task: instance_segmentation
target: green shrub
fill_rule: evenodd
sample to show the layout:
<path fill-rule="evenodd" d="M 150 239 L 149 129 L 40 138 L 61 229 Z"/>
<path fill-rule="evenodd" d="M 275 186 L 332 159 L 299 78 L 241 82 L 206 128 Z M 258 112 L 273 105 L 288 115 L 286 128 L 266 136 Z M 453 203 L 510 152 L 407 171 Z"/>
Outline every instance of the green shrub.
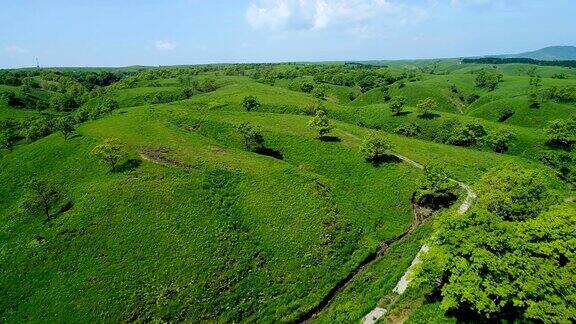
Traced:
<path fill-rule="evenodd" d="M 412 123 L 407 123 L 402 125 L 397 128 L 396 128 L 394 132 L 401 135 L 411 137 L 416 137 L 420 136 L 421 132 L 421 128 L 418 124 L 411 122 Z"/>
<path fill-rule="evenodd" d="M 242 104 L 243 108 L 248 112 L 259 108 L 262 106 L 256 96 L 247 96 L 243 98 Z"/>

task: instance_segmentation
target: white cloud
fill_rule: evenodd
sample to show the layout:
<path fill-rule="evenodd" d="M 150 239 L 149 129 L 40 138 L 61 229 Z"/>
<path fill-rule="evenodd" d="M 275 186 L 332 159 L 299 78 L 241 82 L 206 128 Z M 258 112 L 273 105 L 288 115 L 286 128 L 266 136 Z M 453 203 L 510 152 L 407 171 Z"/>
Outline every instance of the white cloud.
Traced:
<path fill-rule="evenodd" d="M 450 0 L 450 4 L 455 7 L 490 7 L 501 8 L 503 9 L 508 7 L 511 3 L 516 0 Z"/>
<path fill-rule="evenodd" d="M 427 11 L 420 6 L 403 4 L 393 0 L 252 0 L 246 12 L 246 21 L 255 29 L 284 30 L 306 30 L 317 31 L 334 27 L 340 27 L 346 30 L 363 29 L 369 29 L 368 25 L 379 22 L 405 24 L 418 21 L 427 17 Z"/>
<path fill-rule="evenodd" d="M 14 44 L 4 47 L 4 51 L 8 56 L 13 57 L 29 54 L 30 52 L 29 50 L 16 45 L 12 45 Z"/>
<path fill-rule="evenodd" d="M 157 40 L 155 43 L 155 47 L 157 50 L 164 51 L 171 51 L 175 49 L 176 48 L 176 44 L 173 42 L 169 41 Z"/>

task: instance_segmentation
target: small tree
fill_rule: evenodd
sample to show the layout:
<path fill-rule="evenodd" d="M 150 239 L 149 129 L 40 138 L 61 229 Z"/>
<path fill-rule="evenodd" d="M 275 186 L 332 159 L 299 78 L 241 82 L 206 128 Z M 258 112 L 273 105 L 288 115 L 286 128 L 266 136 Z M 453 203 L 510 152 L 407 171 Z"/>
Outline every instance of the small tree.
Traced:
<path fill-rule="evenodd" d="M 0 149 L 5 149 L 11 152 L 16 144 L 18 137 L 16 133 L 12 128 L 7 128 L 9 129 L 2 130 L 0 133 Z"/>
<path fill-rule="evenodd" d="M 313 88 L 314 90 L 314 85 L 312 83 L 306 82 L 300 86 L 300 90 L 303 92 L 308 93 L 312 92 Z"/>
<path fill-rule="evenodd" d="M 91 151 L 91 155 L 95 158 L 100 160 L 106 163 L 110 166 L 112 172 L 115 172 L 118 164 L 121 160 L 127 156 L 127 152 L 125 151 L 124 146 L 118 139 L 113 138 L 105 139 L 103 143 L 97 146 Z"/>
<path fill-rule="evenodd" d="M 402 113 L 403 110 L 407 100 L 407 98 L 403 96 L 399 96 L 394 98 L 390 101 L 389 107 L 393 115 L 396 116 Z"/>
<path fill-rule="evenodd" d="M 429 98 L 424 99 L 419 101 L 417 105 L 418 116 L 422 118 L 424 118 L 428 117 L 432 114 L 432 110 L 433 110 L 437 107 L 437 103 L 435 99 L 429 97 Z"/>
<path fill-rule="evenodd" d="M 536 109 L 541 107 L 541 102 L 540 97 L 538 91 L 533 89 L 528 93 L 528 97 L 529 107 L 532 108 Z"/>
<path fill-rule="evenodd" d="M 515 111 L 509 108 L 504 108 L 499 111 L 499 116 L 498 121 L 500 122 L 504 122 L 514 115 L 515 113 Z"/>
<path fill-rule="evenodd" d="M 469 146 L 474 145 L 485 136 L 487 135 L 487 133 L 482 125 L 475 123 L 469 123 L 465 125 L 460 125 L 454 128 L 450 136 L 447 140 L 447 143 L 454 145 L 461 146 Z"/>
<path fill-rule="evenodd" d="M 64 138 L 64 140 L 67 140 L 69 135 L 73 133 L 75 130 L 75 122 L 74 118 L 70 115 L 67 115 L 67 116 L 59 118 L 56 122 L 56 129 L 61 132 Z"/>
<path fill-rule="evenodd" d="M 455 187 L 456 183 L 450 180 L 448 173 L 441 165 L 429 164 L 424 167 L 424 176 L 420 183 L 420 187 L 415 194 L 415 198 L 418 203 L 435 209 L 440 207 L 449 205 L 456 197 L 452 191 Z"/>
<path fill-rule="evenodd" d="M 392 148 L 392 146 L 388 140 L 382 135 L 378 133 L 371 133 L 363 142 L 360 147 L 360 151 L 364 159 L 369 162 L 373 163 L 377 163 L 382 162 L 385 156 L 386 156 L 386 152 Z"/>
<path fill-rule="evenodd" d="M 421 128 L 418 124 L 411 122 L 410 123 L 406 123 L 401 125 L 394 130 L 395 133 L 405 136 L 411 137 L 415 137 L 419 136 L 422 132 Z"/>
<path fill-rule="evenodd" d="M 576 142 L 576 116 L 566 120 L 555 120 L 550 122 L 549 126 L 546 131 L 547 135 L 547 140 L 548 144 L 569 148 Z"/>
<path fill-rule="evenodd" d="M 500 130 L 487 136 L 486 142 L 495 152 L 500 153 L 505 153 L 509 148 L 509 143 L 515 138 L 514 134 L 506 130 Z"/>
<path fill-rule="evenodd" d="M 326 111 L 322 110 L 317 110 L 316 115 L 310 120 L 309 125 L 309 126 L 317 132 L 317 137 L 321 139 L 327 135 L 332 128 L 332 127 L 328 118 L 327 119 Z"/>
<path fill-rule="evenodd" d="M 242 107 L 243 106 L 245 110 L 249 112 L 249 111 L 260 108 L 262 106 L 256 96 L 247 96 L 243 99 L 242 103 Z"/>
<path fill-rule="evenodd" d="M 41 180 L 33 176 L 26 186 L 27 191 L 23 205 L 29 212 L 40 212 L 44 214 L 46 218 L 46 222 L 50 221 L 53 218 L 54 214 L 61 206 L 64 199 L 64 194 L 62 188 L 55 184 L 45 180 Z"/>
<path fill-rule="evenodd" d="M 250 151 L 255 152 L 262 149 L 264 146 L 264 138 L 260 130 L 254 127 L 249 123 L 245 122 L 237 126 L 238 131 L 242 137 L 245 148 Z"/>
<path fill-rule="evenodd" d="M 326 91 L 324 87 L 315 87 L 312 92 L 311 92 L 314 97 L 321 100 L 325 100 L 326 95 Z"/>

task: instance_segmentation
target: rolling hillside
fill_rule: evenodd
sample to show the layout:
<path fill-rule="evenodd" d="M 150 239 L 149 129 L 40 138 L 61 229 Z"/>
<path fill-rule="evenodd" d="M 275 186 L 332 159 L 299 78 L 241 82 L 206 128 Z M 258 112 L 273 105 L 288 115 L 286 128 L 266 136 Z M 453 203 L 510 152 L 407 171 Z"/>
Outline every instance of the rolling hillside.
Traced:
<path fill-rule="evenodd" d="M 0 322 L 296 322 L 318 307 L 314 321 L 322 323 L 357 322 L 376 306 L 406 306 L 405 319 L 431 317 L 447 320 L 437 301 L 425 303 L 423 292 L 414 287 L 397 303 L 387 298 L 424 243 L 434 236 L 437 223 L 456 209 L 456 202 L 432 208 L 414 200 L 429 175 L 428 166 L 441 165 L 451 179 L 477 186 L 487 171 L 515 166 L 540 172 L 555 195 L 565 200 L 574 195 L 574 168 L 549 164 L 542 154 L 574 154 L 568 149 L 549 145 L 549 123 L 576 115 L 576 100 L 557 89 L 575 89 L 573 70 L 517 64 L 494 67 L 448 61 L 403 62 L 389 68 L 299 64 L 207 66 L 149 69 L 124 75 L 101 87 L 81 82 L 83 75 L 60 74 L 52 70 L 33 72 L 39 87 L 34 90 L 52 106 L 13 105 L 9 93 L 23 97 L 25 85 L 2 86 L 6 94 L 0 108 L 1 132 L 11 136 L 12 146 L 0 151 L 0 294 Z M 28 208 L 31 178 L 57 185 L 62 203 L 47 220 L 42 211 Z M 115 139 L 126 154 L 115 171 L 94 157 L 93 149 L 108 139 Z M 383 136 L 388 146 L 384 160 L 371 164 L 364 154 L 366 142 L 374 133 Z M 239 127 L 248 123 L 263 139 L 262 147 L 251 151 Z M 73 92 L 75 88 L 84 96 L 71 109 L 60 109 L 55 99 Z M 492 136 L 504 132 L 513 134 L 502 151 L 493 145 Z M 327 116 L 328 135 L 310 126 L 311 120 Z M 478 84 L 484 73 L 497 79 L 493 89 Z M 401 113 L 393 114 L 389 108 L 400 96 L 405 98 Z M 62 123 L 69 116 L 74 131 L 65 138 Z M 463 199 L 466 193 L 452 185 L 453 200 Z M 424 115 L 422 106 L 426 101 L 434 103 Z M 48 78 L 61 80 L 50 89 Z M 510 116 L 502 121 L 502 110 L 509 109 Z"/>

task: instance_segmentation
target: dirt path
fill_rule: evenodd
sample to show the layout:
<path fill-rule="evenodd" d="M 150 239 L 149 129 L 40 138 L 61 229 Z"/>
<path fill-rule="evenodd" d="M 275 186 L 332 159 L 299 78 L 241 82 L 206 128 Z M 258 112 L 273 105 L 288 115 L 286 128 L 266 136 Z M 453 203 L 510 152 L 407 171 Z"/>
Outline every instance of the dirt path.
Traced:
<path fill-rule="evenodd" d="M 403 294 L 407 289 L 411 279 L 413 272 L 415 266 L 421 263 L 421 257 L 422 253 L 426 253 L 429 249 L 428 245 L 424 244 L 412 262 L 410 266 L 401 278 L 393 290 L 393 293 L 397 293 L 397 297 Z M 462 182 L 452 179 L 450 181 L 456 182 L 466 193 L 465 199 L 459 207 L 458 212 L 462 214 L 466 213 L 471 206 L 477 196 L 470 186 Z M 373 324 L 379 319 L 387 313 L 386 309 L 380 307 L 376 307 L 363 318 L 361 323 L 366 324 Z M 405 157 L 395 154 L 399 158 L 419 168 L 423 168 L 421 165 Z"/>
<path fill-rule="evenodd" d="M 379 250 L 368 257 L 356 268 L 332 288 L 319 304 L 303 315 L 297 322 L 301 323 L 313 320 L 321 311 L 327 307 L 340 291 L 342 291 L 355 277 L 372 263 L 377 260 L 388 251 L 391 246 L 401 241 L 410 235 L 422 222 L 422 218 L 415 213 L 415 218 L 409 230 L 398 236 L 382 243 Z M 410 277 L 415 266 L 421 262 L 421 254 L 428 251 L 428 246 L 424 244 L 414 259 L 411 265 L 399 281 L 393 291 L 399 296 L 405 292 L 410 282 Z M 458 184 L 466 193 L 466 197 L 459 207 L 458 212 L 462 214 L 468 211 L 476 197 L 475 193 L 469 185 L 451 178 L 450 180 Z M 386 309 L 380 307 L 376 307 L 362 318 L 362 324 L 372 324 L 376 322 L 387 313 Z M 395 153 L 391 154 L 418 169 L 424 169 L 423 165 L 405 156 Z M 341 131 L 346 135 L 357 140 L 362 140 L 357 136 L 345 131 Z"/>

